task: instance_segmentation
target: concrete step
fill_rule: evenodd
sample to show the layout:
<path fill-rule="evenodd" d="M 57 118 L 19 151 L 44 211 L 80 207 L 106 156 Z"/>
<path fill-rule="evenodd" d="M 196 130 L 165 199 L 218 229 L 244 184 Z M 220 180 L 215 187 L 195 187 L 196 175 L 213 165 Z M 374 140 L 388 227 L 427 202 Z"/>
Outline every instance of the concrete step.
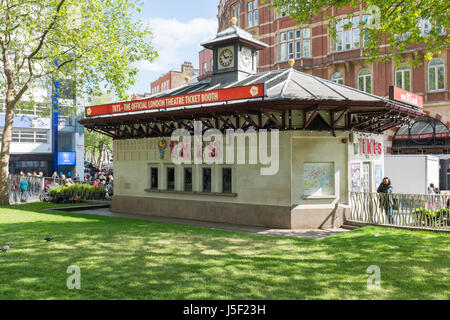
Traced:
<path fill-rule="evenodd" d="M 347 224 L 345 224 L 341 226 L 342 229 L 351 230 L 355 230 L 360 228 L 360 226 L 351 225 Z"/>

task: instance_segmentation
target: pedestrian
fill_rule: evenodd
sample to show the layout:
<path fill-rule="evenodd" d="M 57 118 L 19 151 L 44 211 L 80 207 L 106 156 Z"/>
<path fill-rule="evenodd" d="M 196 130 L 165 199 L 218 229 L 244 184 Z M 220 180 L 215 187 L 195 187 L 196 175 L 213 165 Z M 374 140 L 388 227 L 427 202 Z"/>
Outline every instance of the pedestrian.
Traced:
<path fill-rule="evenodd" d="M 435 193 L 435 187 L 433 183 L 432 182 L 428 188 L 427 193 L 430 195 L 434 195 Z"/>
<path fill-rule="evenodd" d="M 26 201 L 27 193 L 28 190 L 29 184 L 28 180 L 27 180 L 25 175 L 22 175 L 20 179 L 19 185 L 20 191 L 20 200 L 21 202 L 25 202 Z"/>
<path fill-rule="evenodd" d="M 393 204 L 393 199 L 392 195 L 393 191 L 393 187 L 391 183 L 391 181 L 388 177 L 384 177 L 382 181 L 377 190 L 377 192 L 381 194 L 380 195 L 381 199 L 380 198 L 381 205 L 384 210 L 386 215 L 388 218 L 388 222 L 393 224 L 394 223 L 393 214 L 392 216 Z"/>

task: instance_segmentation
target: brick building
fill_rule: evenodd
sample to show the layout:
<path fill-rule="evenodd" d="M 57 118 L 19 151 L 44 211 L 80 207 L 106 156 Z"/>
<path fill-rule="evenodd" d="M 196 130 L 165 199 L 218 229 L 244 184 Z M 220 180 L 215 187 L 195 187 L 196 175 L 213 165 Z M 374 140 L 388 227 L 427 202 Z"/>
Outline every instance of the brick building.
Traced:
<path fill-rule="evenodd" d="M 157 93 L 166 91 L 180 86 L 185 83 L 185 78 L 188 77 L 192 79 L 198 76 L 199 70 L 194 68 L 191 62 L 184 62 L 181 67 L 181 71 L 170 71 L 160 77 L 155 81 L 150 84 L 150 91 L 152 95 Z"/>
<path fill-rule="evenodd" d="M 199 52 L 199 72 L 198 81 L 202 81 L 211 79 L 213 68 L 213 51 L 205 48 Z"/>
<path fill-rule="evenodd" d="M 278 12 L 270 6 L 273 1 L 269 0 L 264 3 L 260 0 L 221 0 L 218 7 L 219 32 L 231 26 L 231 17 L 237 17 L 239 26 L 252 34 L 257 39 L 269 45 L 269 47 L 259 52 L 258 71 L 264 71 L 287 68 L 289 59 L 294 59 L 296 69 L 373 94 L 386 97 L 389 95 L 389 86 L 393 85 L 422 96 L 424 100 L 424 110 L 431 119 L 423 119 L 430 123 L 438 123 L 439 125 L 430 125 L 426 130 L 436 133 L 436 128 L 444 127 L 443 139 L 437 148 L 432 142 L 420 144 L 411 143 L 406 147 L 391 148 L 398 128 L 391 129 L 386 136 L 387 153 L 450 153 L 450 106 L 449 95 L 450 73 L 447 68 L 450 63 L 450 49 L 443 50 L 440 55 L 429 61 L 424 60 L 421 66 L 414 68 L 407 64 L 397 66 L 392 62 L 379 62 L 369 63 L 362 50 L 363 34 L 357 25 L 361 21 L 365 21 L 370 17 L 364 11 L 362 5 L 357 8 L 333 9 L 329 13 L 338 18 L 343 17 L 338 27 L 338 41 L 332 40 L 327 25 L 329 21 L 325 17 L 325 11 L 316 17 L 311 24 L 298 26 L 295 21 L 282 12 Z M 406 61 L 414 57 L 424 49 L 424 45 L 416 45 L 405 53 Z M 353 16 L 353 29 L 345 30 L 341 27 L 350 11 Z M 421 27 L 424 33 L 431 28 L 431 24 L 421 21 Z M 441 30 L 443 35 L 449 30 Z M 381 46 L 387 48 L 382 42 Z M 426 127 L 426 124 L 419 127 Z"/>

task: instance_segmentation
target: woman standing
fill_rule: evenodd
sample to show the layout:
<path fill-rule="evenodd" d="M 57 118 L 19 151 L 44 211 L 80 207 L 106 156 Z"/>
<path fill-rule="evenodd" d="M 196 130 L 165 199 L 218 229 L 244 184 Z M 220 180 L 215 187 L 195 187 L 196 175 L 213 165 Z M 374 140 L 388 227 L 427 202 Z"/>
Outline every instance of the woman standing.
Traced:
<path fill-rule="evenodd" d="M 394 223 L 394 220 L 392 214 L 393 204 L 393 200 L 391 195 L 389 195 L 393 193 L 393 187 L 392 187 L 390 179 L 388 177 L 384 177 L 380 185 L 377 190 L 378 193 L 381 193 L 381 204 L 384 209 L 386 214 L 388 218 L 388 223 Z"/>

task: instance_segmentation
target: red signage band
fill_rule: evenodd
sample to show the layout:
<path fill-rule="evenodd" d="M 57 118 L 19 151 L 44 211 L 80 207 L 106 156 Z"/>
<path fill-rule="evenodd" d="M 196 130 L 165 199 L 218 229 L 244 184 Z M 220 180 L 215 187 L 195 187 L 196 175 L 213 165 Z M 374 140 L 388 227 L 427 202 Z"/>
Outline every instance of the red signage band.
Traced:
<path fill-rule="evenodd" d="M 425 139 L 429 139 L 433 137 L 433 133 L 427 133 L 425 134 L 413 134 L 410 136 L 406 134 L 401 135 L 397 135 L 393 138 L 396 140 L 405 140 L 410 138 L 418 140 Z M 435 138 L 445 138 L 450 137 L 450 132 L 445 132 L 447 133 L 437 133 L 435 134 Z"/>
<path fill-rule="evenodd" d="M 423 108 L 423 101 L 424 103 L 423 97 L 402 89 L 394 86 L 390 86 L 389 89 L 390 95 L 390 99 L 393 100 L 416 106 L 416 107 Z"/>
<path fill-rule="evenodd" d="M 265 96 L 264 84 L 256 84 L 245 86 L 225 89 L 206 91 L 182 95 L 170 96 L 159 98 L 152 98 L 143 100 L 123 102 L 110 104 L 87 107 L 85 109 L 85 116 L 90 117 L 102 115 L 133 112 L 155 109 L 166 108 L 212 103 L 235 100 L 263 97 Z"/>

